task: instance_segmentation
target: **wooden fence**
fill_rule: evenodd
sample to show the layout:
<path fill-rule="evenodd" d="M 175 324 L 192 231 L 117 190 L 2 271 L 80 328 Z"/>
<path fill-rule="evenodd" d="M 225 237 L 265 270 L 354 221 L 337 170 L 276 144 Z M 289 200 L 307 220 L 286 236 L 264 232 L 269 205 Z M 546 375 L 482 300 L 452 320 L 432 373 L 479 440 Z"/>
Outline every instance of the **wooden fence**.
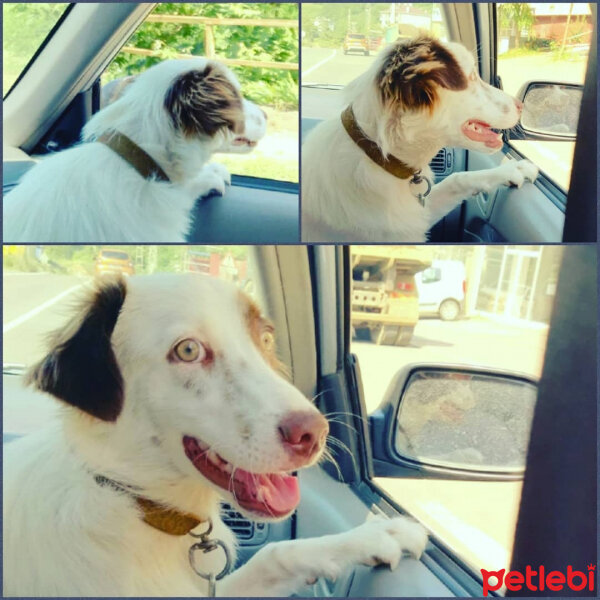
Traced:
<path fill-rule="evenodd" d="M 215 48 L 214 27 L 219 26 L 255 26 L 289 28 L 298 28 L 299 24 L 297 20 L 250 18 L 252 19 L 234 18 L 222 18 L 200 17 L 181 15 L 171 15 L 151 14 L 146 18 L 146 22 L 202 25 L 204 29 L 204 39 L 205 57 L 210 58 L 217 58 L 225 64 L 238 66 L 257 67 L 286 70 L 298 70 L 298 63 L 293 63 L 244 59 L 229 59 L 215 55 Z M 122 51 L 141 56 L 161 56 L 160 51 L 124 46 Z M 191 58 L 192 54 L 174 54 L 174 58 Z"/>

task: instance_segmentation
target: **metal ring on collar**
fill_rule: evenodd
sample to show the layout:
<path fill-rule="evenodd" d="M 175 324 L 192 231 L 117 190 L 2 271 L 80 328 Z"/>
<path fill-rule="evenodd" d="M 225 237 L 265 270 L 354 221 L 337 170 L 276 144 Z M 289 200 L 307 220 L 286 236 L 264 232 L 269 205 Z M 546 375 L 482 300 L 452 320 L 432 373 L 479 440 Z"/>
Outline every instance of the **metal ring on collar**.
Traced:
<path fill-rule="evenodd" d="M 432 184 L 431 180 L 427 177 L 423 176 L 419 174 L 419 176 L 414 178 L 409 181 L 409 190 L 411 186 L 418 185 L 424 181 L 427 185 L 427 190 L 423 193 L 415 193 L 411 188 L 411 194 L 415 197 L 419 198 L 423 198 L 427 197 L 430 193 L 432 188 Z"/>
<path fill-rule="evenodd" d="M 227 547 L 221 540 L 210 540 L 208 545 L 204 542 L 200 542 L 192 545 L 189 549 L 188 553 L 190 565 L 197 575 L 204 579 L 209 580 L 213 575 L 216 581 L 220 580 L 229 573 L 231 566 L 231 556 Z M 225 565 L 221 572 L 216 575 L 201 570 L 196 567 L 194 560 L 194 554 L 197 550 L 201 550 L 205 553 L 210 552 L 218 547 L 223 549 L 225 556 Z"/>

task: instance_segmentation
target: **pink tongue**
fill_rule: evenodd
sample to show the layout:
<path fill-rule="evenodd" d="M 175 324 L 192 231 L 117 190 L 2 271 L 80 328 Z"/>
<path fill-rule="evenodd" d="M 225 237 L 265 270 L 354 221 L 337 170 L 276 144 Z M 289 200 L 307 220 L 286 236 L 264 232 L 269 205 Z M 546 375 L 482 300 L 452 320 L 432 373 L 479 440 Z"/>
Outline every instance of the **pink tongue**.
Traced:
<path fill-rule="evenodd" d="M 235 473 L 235 491 L 240 505 L 246 505 L 250 508 L 256 503 L 263 503 L 276 515 L 286 514 L 294 509 L 298 505 L 300 498 L 300 492 L 297 478 L 289 475 L 271 474 L 253 474 L 238 468 Z M 245 498 L 258 498 L 253 501 L 245 502 Z M 261 500 L 258 500 L 259 490 Z"/>
<path fill-rule="evenodd" d="M 498 135 L 490 129 L 488 125 L 482 122 L 474 120 L 476 121 L 467 121 L 462 126 L 462 131 L 466 137 L 475 141 L 483 142 L 491 148 L 502 144 L 498 139 Z M 472 122 L 477 123 L 480 127 L 480 131 L 475 131 L 467 126 Z"/>

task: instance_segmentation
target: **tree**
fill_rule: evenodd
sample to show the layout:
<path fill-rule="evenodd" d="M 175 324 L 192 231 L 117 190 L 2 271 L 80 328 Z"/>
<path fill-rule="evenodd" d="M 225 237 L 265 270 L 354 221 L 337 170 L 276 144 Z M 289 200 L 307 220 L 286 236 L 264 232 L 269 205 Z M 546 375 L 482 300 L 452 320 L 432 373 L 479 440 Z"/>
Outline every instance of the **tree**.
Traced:
<path fill-rule="evenodd" d="M 529 34 L 535 20 L 535 15 L 532 8 L 526 3 L 503 3 L 498 5 L 498 14 L 501 28 L 511 30 L 509 48 L 518 48 L 522 30 L 526 28 Z"/>

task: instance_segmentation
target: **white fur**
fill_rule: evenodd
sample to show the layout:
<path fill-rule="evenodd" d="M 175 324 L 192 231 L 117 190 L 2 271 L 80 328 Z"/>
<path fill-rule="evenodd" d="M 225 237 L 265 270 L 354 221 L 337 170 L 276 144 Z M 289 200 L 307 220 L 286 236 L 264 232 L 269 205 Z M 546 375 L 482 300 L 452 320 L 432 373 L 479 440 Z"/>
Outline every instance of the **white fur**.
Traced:
<path fill-rule="evenodd" d="M 111 338 L 112 347 L 124 381 L 124 407 L 115 422 L 104 422 L 65 403 L 60 420 L 42 431 L 8 444 L 4 453 L 3 549 L 4 596 L 206 596 L 206 582 L 194 574 L 188 563 L 188 548 L 196 541 L 189 536 L 171 536 L 144 524 L 131 496 L 95 484 L 94 472 L 142 489 L 147 498 L 214 521 L 214 537 L 223 540 L 235 555 L 233 534 L 218 517 L 220 497 L 240 509 L 233 495 L 207 481 L 186 457 L 181 442 L 183 434 L 198 436 L 234 466 L 262 473 L 295 469 L 283 447 L 276 426 L 289 411 L 317 412 L 312 403 L 268 365 L 248 334 L 239 293 L 232 284 L 200 275 L 135 276 L 127 281 L 127 294 Z M 335 577 L 345 568 L 360 563 L 385 562 L 395 567 L 404 549 L 418 557 L 424 549 L 427 537 L 421 526 L 405 518 L 371 521 L 349 532 L 320 538 L 270 544 L 258 552 L 249 562 L 217 584 L 219 596 L 276 596 L 292 594 L 307 582 L 321 576 Z M 216 360 L 209 368 L 199 363 L 173 363 L 165 359 L 174 343 L 192 336 L 211 346 Z M 221 552 L 199 557 L 198 567 L 219 572 L 224 562 Z M 321 453 L 304 462 L 314 465 Z"/>
<path fill-rule="evenodd" d="M 337 116 L 321 123 L 308 135 L 302 150 L 302 239 L 308 242 L 426 242 L 426 232 L 462 200 L 483 191 L 490 191 L 503 184 L 514 184 L 520 187 L 526 178 L 534 181 L 538 169 L 528 161 L 513 161 L 490 170 L 452 174 L 433 188 L 423 208 L 409 190 L 409 181 L 396 178 L 374 163 L 351 139 Z M 470 119 L 479 119 L 498 129 L 510 128 L 517 123 L 519 114 L 513 99 L 503 92 L 485 83 L 477 76 L 465 90 L 455 91 L 439 88 L 440 100 L 432 114 L 425 110 L 405 111 L 399 114 L 383 104 L 374 80 L 388 51 L 383 51 L 369 70 L 348 85 L 345 90 L 347 103 L 352 104 L 357 122 L 366 135 L 377 143 L 384 154 L 395 156 L 413 168 L 418 169 L 433 182 L 433 174 L 428 164 L 443 146 L 456 146 L 489 153 L 496 151 L 466 137 L 461 130 L 461 125 Z M 467 76 L 475 74 L 474 57 L 461 45 L 449 42 L 446 47 L 452 53 Z M 424 183 L 417 191 L 425 191 Z"/>
<path fill-rule="evenodd" d="M 84 127 L 81 144 L 43 159 L 25 175 L 19 185 L 4 198 L 3 225 L 5 242 L 183 242 L 190 226 L 190 212 L 198 198 L 216 189 L 222 193 L 230 179 L 225 167 L 206 164 L 214 152 L 241 152 L 249 147 L 232 146 L 235 135 L 224 127 L 212 137 L 187 138 L 174 128 L 163 105 L 166 92 L 177 76 L 193 69 L 202 70 L 214 61 L 199 58 L 165 61 L 140 74 L 116 101 L 99 111 Z M 147 180 L 109 148 L 93 140 L 112 128 L 126 135 L 149 154 L 166 172 L 172 182 Z M 244 136 L 255 142 L 266 132 L 266 120 L 263 112 L 251 102 L 244 100 L 245 128 Z M 239 89 L 239 84 L 231 72 L 219 63 L 218 69 L 224 69 L 232 83 Z"/>

